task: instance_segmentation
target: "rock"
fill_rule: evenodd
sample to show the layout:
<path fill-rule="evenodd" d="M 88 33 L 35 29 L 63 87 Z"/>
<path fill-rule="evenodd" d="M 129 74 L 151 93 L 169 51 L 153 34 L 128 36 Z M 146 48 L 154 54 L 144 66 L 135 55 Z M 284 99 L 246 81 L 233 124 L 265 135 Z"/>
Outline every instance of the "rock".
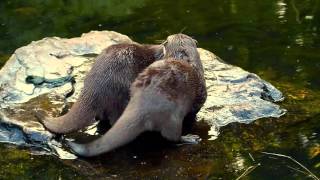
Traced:
<path fill-rule="evenodd" d="M 94 61 L 94 57 L 98 54 L 105 48 L 113 44 L 121 43 L 134 42 L 125 35 L 110 31 L 93 31 L 77 38 L 65 39 L 56 37 L 48 38 L 33 42 L 26 46 L 19 48 L 15 52 L 0 71 L 0 142 L 11 143 L 35 148 L 43 153 L 55 154 L 64 159 L 76 157 L 64 150 L 61 144 L 53 139 L 53 135 L 44 129 L 40 123 L 38 123 L 33 114 L 34 109 L 40 109 L 44 110 L 51 116 L 58 116 L 64 111 L 70 107 L 71 103 L 75 102 L 83 86 L 83 80 L 91 65 Z M 204 106 L 198 114 L 198 120 L 204 120 L 212 126 L 211 135 L 218 135 L 218 128 L 232 122 L 250 123 L 254 120 L 265 117 L 279 117 L 286 112 L 273 102 L 284 100 L 281 92 L 267 82 L 261 79 L 256 75 L 243 70 L 240 68 L 225 63 L 212 53 L 203 49 L 199 48 L 199 52 L 204 65 L 208 92 L 208 98 Z M 91 129 L 85 132 L 93 133 L 96 131 Z"/>
<path fill-rule="evenodd" d="M 263 80 L 255 74 L 246 71 L 238 67 L 225 63 L 218 57 L 212 53 L 203 49 L 199 49 L 200 57 L 203 63 L 205 70 L 205 74 L 208 97 L 204 105 L 198 114 L 197 113 L 198 120 L 203 120 L 210 124 L 211 128 L 209 132 L 211 136 L 211 140 L 215 139 L 219 134 L 219 128 L 233 122 L 248 123 L 261 118 L 272 117 L 278 118 L 286 113 L 286 110 L 273 103 L 284 100 L 282 93 L 269 83 Z"/>

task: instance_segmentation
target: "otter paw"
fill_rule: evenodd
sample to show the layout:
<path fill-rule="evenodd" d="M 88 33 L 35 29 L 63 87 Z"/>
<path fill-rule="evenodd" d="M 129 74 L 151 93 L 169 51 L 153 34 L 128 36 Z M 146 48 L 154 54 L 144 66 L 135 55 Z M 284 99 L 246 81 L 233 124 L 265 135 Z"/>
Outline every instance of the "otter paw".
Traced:
<path fill-rule="evenodd" d="M 180 143 L 176 144 L 179 145 L 194 144 L 199 144 L 197 143 L 201 142 L 202 138 L 201 140 L 200 136 L 191 134 L 188 134 L 184 136 L 181 136 Z"/>

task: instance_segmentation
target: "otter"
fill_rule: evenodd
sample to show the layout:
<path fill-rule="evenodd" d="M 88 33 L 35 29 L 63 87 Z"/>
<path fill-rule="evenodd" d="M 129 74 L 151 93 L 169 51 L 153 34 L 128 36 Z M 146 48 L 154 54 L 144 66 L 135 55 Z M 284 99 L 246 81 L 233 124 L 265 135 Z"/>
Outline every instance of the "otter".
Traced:
<path fill-rule="evenodd" d="M 197 50 L 197 44 L 198 42 L 194 39 L 184 34 L 179 33 L 181 34 L 177 34 L 169 36 L 168 36 L 167 40 L 163 43 L 164 47 L 164 51 L 165 57 L 163 58 L 170 58 L 170 57 L 181 60 L 186 62 L 190 65 L 195 69 L 199 79 L 200 87 L 200 93 L 195 97 L 197 98 L 194 102 L 191 112 L 189 112 L 188 116 L 192 116 L 196 115 L 203 105 L 205 103 L 207 96 L 206 84 L 204 74 L 204 69 L 202 63 L 200 59 L 200 56 Z"/>
<path fill-rule="evenodd" d="M 83 128 L 93 123 L 96 119 L 106 121 L 111 125 L 113 125 L 123 112 L 129 100 L 129 90 L 131 85 L 140 72 L 155 61 L 161 59 L 163 56 L 163 45 L 142 45 L 133 43 L 131 44 L 122 44 L 112 45 L 103 50 L 97 57 L 91 69 L 85 77 L 83 89 L 77 101 L 65 115 L 55 118 L 46 117 L 43 112 L 35 112 L 37 119 L 51 132 L 61 134 L 69 133 Z"/>
<path fill-rule="evenodd" d="M 140 73 L 131 86 L 130 91 L 130 99 L 128 104 L 123 113 L 111 129 L 101 137 L 87 144 L 79 144 L 69 141 L 66 142 L 70 149 L 79 156 L 89 157 L 108 152 L 126 144 L 134 139 L 143 132 L 148 131 L 155 131 L 160 132 L 163 137 L 171 141 L 184 141 L 182 135 L 182 126 L 184 118 L 190 113 L 197 113 L 206 99 L 206 94 L 205 81 L 203 75 L 203 69 L 197 49 L 196 41 L 184 34 L 178 34 L 169 36 L 164 44 L 165 48 L 165 59 L 154 62 L 141 73 Z"/>

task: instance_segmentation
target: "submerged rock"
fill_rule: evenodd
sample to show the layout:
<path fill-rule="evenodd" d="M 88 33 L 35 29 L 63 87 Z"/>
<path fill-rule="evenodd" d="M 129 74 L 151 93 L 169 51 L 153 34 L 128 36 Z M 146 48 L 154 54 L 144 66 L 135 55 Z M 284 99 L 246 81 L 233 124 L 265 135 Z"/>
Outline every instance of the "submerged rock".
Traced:
<path fill-rule="evenodd" d="M 113 44 L 132 42 L 132 40 L 126 36 L 112 31 L 93 31 L 78 38 L 64 39 L 55 37 L 33 42 L 26 46 L 17 49 L 0 72 L 0 142 L 11 143 L 35 148 L 39 152 L 53 154 L 57 155 L 61 158 L 76 158 L 74 156 L 63 149 L 61 144 L 53 139 L 53 134 L 45 130 L 41 124 L 39 124 L 33 114 L 34 109 L 40 109 L 44 110 L 51 116 L 58 116 L 69 108 L 71 104 L 76 101 L 83 86 L 83 81 L 86 74 L 94 61 L 94 57 L 98 54 L 105 48 Z M 224 126 L 232 122 L 249 123 L 257 119 L 265 117 L 279 117 L 286 112 L 274 103 L 283 100 L 282 93 L 269 83 L 261 79 L 256 75 L 248 72 L 238 67 L 227 64 L 222 61 L 211 52 L 199 48 L 200 57 L 204 65 L 208 94 L 208 98 L 204 106 L 198 114 L 198 120 L 203 120 L 210 124 L 212 128 L 209 133 L 215 138 L 218 134 L 219 127 Z M 91 129 L 86 133 L 95 132 L 95 129 Z"/>

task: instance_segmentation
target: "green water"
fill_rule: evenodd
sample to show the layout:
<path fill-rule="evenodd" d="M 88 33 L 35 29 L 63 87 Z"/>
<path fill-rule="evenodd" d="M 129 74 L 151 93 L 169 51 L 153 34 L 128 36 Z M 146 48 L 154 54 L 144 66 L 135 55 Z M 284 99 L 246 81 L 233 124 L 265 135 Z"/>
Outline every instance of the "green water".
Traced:
<path fill-rule="evenodd" d="M 176 147 L 164 143 L 159 139 L 141 139 L 130 145 L 100 157 L 73 161 L 64 161 L 51 156 L 31 155 L 28 150 L 2 144 L 0 148 L 0 179 L 52 179 L 123 178 L 183 179 L 187 178 L 204 179 L 235 179 L 251 166 L 259 165 L 243 179 L 308 179 L 302 168 L 285 158 L 262 154 L 263 151 L 288 155 L 297 160 L 318 176 L 320 176 L 320 82 L 319 74 L 320 70 L 320 0 L 204 0 L 200 1 L 190 0 L 173 1 L 169 0 L 124 0 L 120 2 L 116 0 L 97 0 L 93 1 L 79 0 L 70 1 L 66 0 L 27 0 L 1 0 L 0 5 L 0 67 L 4 64 L 16 48 L 48 36 L 75 37 L 91 30 L 113 30 L 130 36 L 133 40 L 143 43 L 155 43 L 166 38 L 170 34 L 177 33 L 181 31 L 197 39 L 200 47 L 210 50 L 229 63 L 239 66 L 262 77 L 273 84 L 283 92 L 287 99 L 280 104 L 288 110 L 288 114 L 278 119 L 262 119 L 248 125 L 240 124 L 231 124 L 221 129 L 221 134 L 217 140 L 209 141 L 207 133 L 209 127 L 203 122 L 197 123 L 192 132 L 201 136 L 203 140 L 200 145 Z"/>

